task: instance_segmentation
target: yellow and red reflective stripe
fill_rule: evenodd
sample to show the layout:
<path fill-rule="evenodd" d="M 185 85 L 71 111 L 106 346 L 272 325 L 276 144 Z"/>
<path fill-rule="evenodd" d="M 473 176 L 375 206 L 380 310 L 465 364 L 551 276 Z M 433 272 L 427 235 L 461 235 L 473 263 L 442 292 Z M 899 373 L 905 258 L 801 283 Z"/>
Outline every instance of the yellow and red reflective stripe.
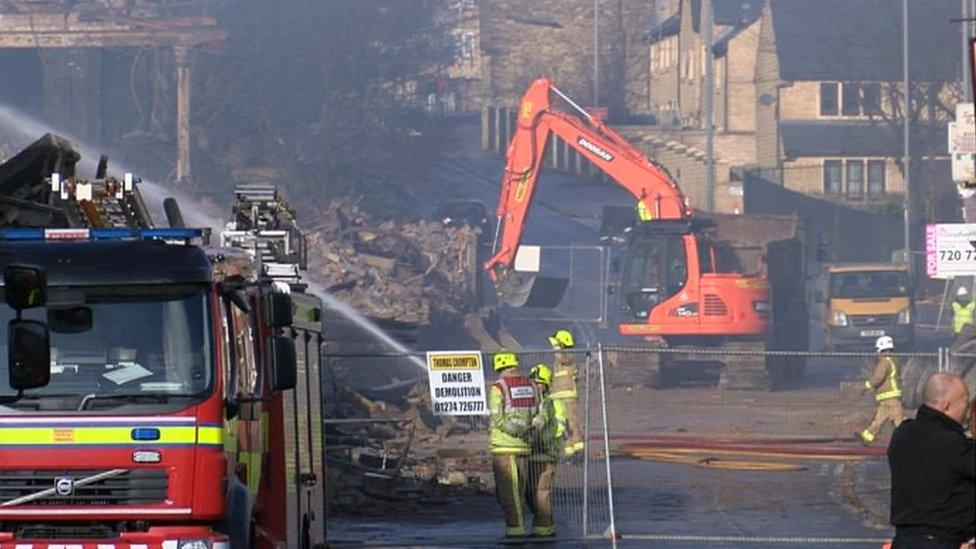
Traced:
<path fill-rule="evenodd" d="M 148 425 L 144 424 L 125 426 L 94 426 L 54 425 L 46 426 L 36 425 L 11 427 L 0 423 L 0 447 L 41 446 L 104 446 L 133 445 L 144 446 L 167 445 L 223 445 L 223 428 L 219 426 L 200 426 L 186 425 L 182 426 Z M 155 440 L 133 440 L 133 431 L 137 428 L 150 428 L 159 430 L 159 438 Z"/>

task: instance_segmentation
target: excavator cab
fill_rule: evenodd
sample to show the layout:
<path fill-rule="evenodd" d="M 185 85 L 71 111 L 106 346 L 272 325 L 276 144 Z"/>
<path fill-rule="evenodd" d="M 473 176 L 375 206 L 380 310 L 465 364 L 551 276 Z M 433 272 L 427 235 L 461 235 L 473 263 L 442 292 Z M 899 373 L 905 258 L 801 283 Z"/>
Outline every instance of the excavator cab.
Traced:
<path fill-rule="evenodd" d="M 664 222 L 640 223 L 634 226 L 633 233 L 628 244 L 620 282 L 623 313 L 627 322 L 646 322 L 652 309 L 661 303 L 680 292 L 687 285 L 689 267 L 685 244 L 685 238 L 683 229 Z"/>

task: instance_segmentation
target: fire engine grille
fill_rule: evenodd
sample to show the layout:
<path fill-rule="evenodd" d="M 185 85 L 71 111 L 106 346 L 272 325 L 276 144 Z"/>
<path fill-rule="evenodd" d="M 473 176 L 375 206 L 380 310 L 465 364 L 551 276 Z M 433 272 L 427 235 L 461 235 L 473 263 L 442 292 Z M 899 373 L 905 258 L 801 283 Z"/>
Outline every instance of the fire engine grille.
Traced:
<path fill-rule="evenodd" d="M 23 503 L 23 505 L 42 506 L 71 506 L 81 505 L 100 506 L 161 503 L 167 498 L 168 476 L 165 470 L 151 469 L 127 470 L 116 476 L 111 476 L 89 483 L 77 484 L 82 480 L 102 472 L 93 470 L 35 471 L 0 471 L 0 503 L 31 495 L 46 490 L 53 492 Z M 55 488 L 59 481 L 61 486 L 61 496 Z M 69 491 L 65 485 L 71 486 Z"/>
<path fill-rule="evenodd" d="M 725 303 L 719 296 L 712 294 L 705 294 L 704 299 L 704 316 L 724 316 L 728 314 L 727 308 Z"/>
<path fill-rule="evenodd" d="M 852 325 L 860 327 L 867 326 L 882 326 L 894 324 L 897 318 L 897 315 L 892 314 L 890 315 L 852 315 L 849 317 Z"/>

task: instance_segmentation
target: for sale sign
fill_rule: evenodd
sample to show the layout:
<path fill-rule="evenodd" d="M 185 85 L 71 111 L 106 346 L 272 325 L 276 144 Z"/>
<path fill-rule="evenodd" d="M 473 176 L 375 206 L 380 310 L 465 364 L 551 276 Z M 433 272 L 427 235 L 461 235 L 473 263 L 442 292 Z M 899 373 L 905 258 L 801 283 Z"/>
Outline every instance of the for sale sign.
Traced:
<path fill-rule="evenodd" d="M 487 415 L 486 395 L 481 353 L 477 351 L 429 351 L 427 355 L 427 360 L 433 412 L 437 415 L 461 416 L 468 415 Z"/>
<path fill-rule="evenodd" d="M 976 275 L 976 223 L 955 223 L 953 224 L 927 224 L 926 229 L 926 271 L 928 276 L 935 278 L 950 278 L 956 276 L 969 276 Z"/>

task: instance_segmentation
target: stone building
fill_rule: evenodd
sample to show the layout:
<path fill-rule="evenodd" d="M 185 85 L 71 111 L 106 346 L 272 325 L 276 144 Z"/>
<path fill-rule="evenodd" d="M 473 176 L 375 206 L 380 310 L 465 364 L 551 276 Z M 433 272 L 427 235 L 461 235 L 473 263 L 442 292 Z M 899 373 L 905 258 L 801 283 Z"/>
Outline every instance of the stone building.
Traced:
<path fill-rule="evenodd" d="M 789 0 L 768 0 L 763 10 L 755 74 L 756 92 L 756 162 L 772 180 L 789 189 L 848 202 L 883 200 L 886 195 L 904 194 L 902 128 L 904 117 L 904 88 L 902 84 L 902 25 L 901 4 L 883 0 L 823 0 L 814 3 Z M 912 99 L 908 114 L 913 126 L 912 153 L 927 186 L 949 181 L 945 126 L 958 99 L 959 59 L 959 30 L 948 22 L 958 15 L 959 3 L 952 0 L 932 0 L 910 4 L 910 56 Z"/>

